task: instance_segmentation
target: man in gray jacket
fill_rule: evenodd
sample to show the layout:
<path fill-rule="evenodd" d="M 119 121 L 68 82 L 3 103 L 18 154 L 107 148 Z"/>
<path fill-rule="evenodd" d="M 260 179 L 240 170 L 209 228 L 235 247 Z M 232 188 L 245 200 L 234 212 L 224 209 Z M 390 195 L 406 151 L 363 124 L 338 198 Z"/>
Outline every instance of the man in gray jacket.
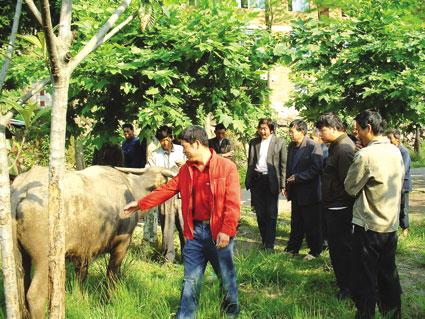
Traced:
<path fill-rule="evenodd" d="M 322 175 L 322 200 L 325 211 L 325 216 L 327 224 L 327 233 L 330 256 L 337 283 L 339 290 L 337 296 L 340 300 L 349 297 L 350 263 L 351 247 L 353 208 L 354 199 L 344 191 L 344 181 L 347 175 L 348 170 L 353 161 L 355 145 L 345 132 L 343 123 L 334 113 L 326 113 L 320 117 L 316 124 L 316 128 L 320 129 L 320 136 L 325 143 L 329 143 L 329 154 Z"/>
<path fill-rule="evenodd" d="M 379 308 L 383 316 L 387 318 L 401 318 L 401 288 L 395 260 L 397 241 L 397 232 L 401 192 L 404 175 L 403 161 L 399 150 L 392 145 L 386 137 L 381 136 L 383 132 L 383 119 L 378 112 L 371 110 L 366 110 L 357 115 L 355 119 L 355 127 L 363 147 L 356 153 L 353 163 L 350 167 L 345 182 L 345 189 L 347 193 L 356 198 L 353 209 L 353 221 L 354 227 L 352 251 L 351 288 L 351 293 L 357 309 L 356 318 L 374 318 L 376 304 L 379 300 Z"/>

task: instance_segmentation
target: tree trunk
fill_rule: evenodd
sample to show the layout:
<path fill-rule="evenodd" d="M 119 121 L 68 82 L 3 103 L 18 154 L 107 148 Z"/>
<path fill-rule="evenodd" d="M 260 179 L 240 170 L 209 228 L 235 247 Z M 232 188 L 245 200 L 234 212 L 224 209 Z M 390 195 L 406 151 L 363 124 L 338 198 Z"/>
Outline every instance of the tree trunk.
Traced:
<path fill-rule="evenodd" d="M 10 188 L 8 164 L 5 130 L 7 124 L 13 113 L 9 113 L 5 116 L 1 116 L 0 123 L 0 238 L 2 261 L 2 268 L 4 280 L 4 289 L 6 305 L 7 318 L 21 318 L 20 314 L 17 281 L 13 244 L 13 236 L 10 197 Z"/>
<path fill-rule="evenodd" d="M 22 6 L 22 0 L 17 0 L 11 34 L 9 38 L 9 41 L 6 53 L 4 62 L 0 71 L 0 93 L 1 91 L 5 81 L 8 70 L 12 57 L 14 50 L 14 45 L 16 38 L 16 36 L 18 29 Z"/>
<path fill-rule="evenodd" d="M 50 318 L 65 318 L 65 225 L 66 219 L 64 215 L 63 186 L 63 181 L 65 170 L 65 144 L 66 116 L 70 75 L 66 73 L 54 77 L 54 91 L 52 111 L 50 141 L 49 175 L 48 196 L 49 200 L 48 205 L 49 245 L 49 308 Z"/>
<path fill-rule="evenodd" d="M 79 170 L 83 170 L 85 167 L 84 152 L 84 148 L 82 143 L 79 138 L 75 138 L 75 159 L 76 169 Z"/>
<path fill-rule="evenodd" d="M 418 125 L 415 130 L 415 134 L 414 149 L 415 153 L 419 156 L 420 156 L 421 140 L 420 132 L 420 128 Z"/>

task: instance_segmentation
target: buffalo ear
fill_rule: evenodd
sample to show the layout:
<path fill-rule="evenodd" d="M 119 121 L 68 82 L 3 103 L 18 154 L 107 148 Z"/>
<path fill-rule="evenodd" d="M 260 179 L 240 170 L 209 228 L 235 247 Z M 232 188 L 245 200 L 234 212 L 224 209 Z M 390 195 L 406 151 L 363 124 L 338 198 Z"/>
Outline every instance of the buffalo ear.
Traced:
<path fill-rule="evenodd" d="M 178 173 L 168 169 L 163 169 L 161 172 L 162 175 L 167 178 L 171 178 L 176 176 L 177 174 Z"/>

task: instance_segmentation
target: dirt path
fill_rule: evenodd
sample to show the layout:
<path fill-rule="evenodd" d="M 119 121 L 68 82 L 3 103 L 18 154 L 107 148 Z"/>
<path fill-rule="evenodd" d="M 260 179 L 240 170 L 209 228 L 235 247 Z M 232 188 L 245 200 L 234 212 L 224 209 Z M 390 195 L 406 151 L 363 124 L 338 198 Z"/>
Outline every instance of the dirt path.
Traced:
<path fill-rule="evenodd" d="M 410 195 L 410 215 L 409 217 L 413 220 L 417 220 L 421 221 L 425 219 L 425 168 L 415 168 L 417 169 L 412 169 L 411 173 L 413 182 L 413 190 Z"/>

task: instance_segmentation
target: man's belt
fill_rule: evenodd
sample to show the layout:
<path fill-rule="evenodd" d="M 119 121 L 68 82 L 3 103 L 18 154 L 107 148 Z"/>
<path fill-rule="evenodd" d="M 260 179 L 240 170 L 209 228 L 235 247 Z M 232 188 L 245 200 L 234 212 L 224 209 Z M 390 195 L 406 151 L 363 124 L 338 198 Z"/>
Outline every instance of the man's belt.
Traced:
<path fill-rule="evenodd" d="M 264 172 L 254 171 L 256 174 L 261 175 L 268 175 L 268 172 Z"/>
<path fill-rule="evenodd" d="M 194 224 L 195 223 L 201 224 L 208 225 L 210 224 L 210 220 L 194 220 Z"/>

